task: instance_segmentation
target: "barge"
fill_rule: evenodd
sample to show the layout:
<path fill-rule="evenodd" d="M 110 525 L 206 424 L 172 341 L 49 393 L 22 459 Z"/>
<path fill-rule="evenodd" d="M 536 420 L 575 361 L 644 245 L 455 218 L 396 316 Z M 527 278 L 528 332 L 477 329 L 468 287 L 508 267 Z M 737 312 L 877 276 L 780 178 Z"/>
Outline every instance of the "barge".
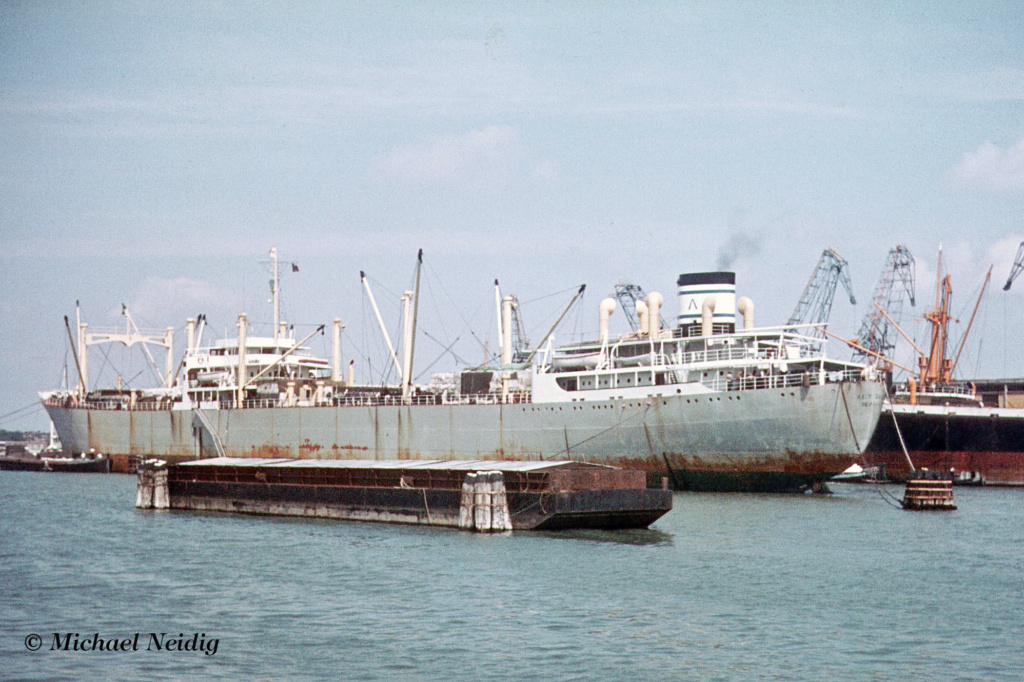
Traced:
<path fill-rule="evenodd" d="M 644 472 L 578 462 L 316 460 L 217 458 L 170 465 L 152 460 L 140 467 L 137 507 L 292 516 L 458 527 L 477 531 L 645 528 L 672 509 L 672 493 L 666 488 L 647 488 Z"/>

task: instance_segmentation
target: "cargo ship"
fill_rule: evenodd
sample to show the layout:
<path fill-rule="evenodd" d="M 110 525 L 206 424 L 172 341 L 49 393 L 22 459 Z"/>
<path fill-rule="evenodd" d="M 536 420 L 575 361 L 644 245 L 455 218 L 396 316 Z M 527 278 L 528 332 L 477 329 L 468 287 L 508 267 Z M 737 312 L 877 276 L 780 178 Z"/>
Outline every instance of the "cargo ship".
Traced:
<path fill-rule="evenodd" d="M 187 345 L 179 372 L 172 362 L 173 330 L 149 337 L 168 352 L 164 385 L 150 389 L 88 389 L 88 346 L 101 342 L 135 343 L 146 336 L 129 324 L 123 334 L 92 332 L 79 321 L 75 354 L 80 386 L 39 394 L 66 450 L 104 452 L 116 471 L 127 471 L 132 457 L 156 457 L 172 463 L 213 457 L 354 459 L 580 461 L 644 470 L 653 488 L 666 476 L 673 488 L 688 490 L 797 491 L 811 489 L 850 466 L 863 451 L 876 427 L 885 393 L 884 384 L 869 366 L 827 358 L 823 341 L 800 327 L 754 328 L 752 300 L 736 297 L 734 272 L 684 273 L 677 281 L 679 311 L 674 328 L 662 329 L 660 293 L 636 302 L 639 329 L 612 338 L 608 323 L 617 301 L 604 298 L 598 310 L 598 339 L 554 348 L 549 334 L 528 354 L 512 354 L 512 297 L 500 298 L 501 362 L 434 376 L 428 385 L 412 383 L 420 255 L 414 291 L 405 292 L 401 358 L 387 338 L 401 385 L 373 386 L 355 384 L 351 364 L 344 379 L 340 348 L 341 320 L 334 319 L 332 361 L 312 356 L 279 319 L 276 255 L 274 251 L 273 336 L 248 337 L 246 314 L 239 315 L 237 336 L 202 347 L 203 319 L 189 319 Z"/>
<path fill-rule="evenodd" d="M 903 481 L 914 471 L 925 469 L 946 474 L 955 484 L 1024 486 L 1024 409 L 986 406 L 964 386 L 950 386 L 942 390 L 925 391 L 915 397 L 912 403 L 908 391 L 901 388 L 894 394 L 894 403 L 886 405 L 878 426 L 863 457 L 864 465 L 878 468 L 881 475 L 891 480 Z"/>
<path fill-rule="evenodd" d="M 974 383 L 954 380 L 953 374 L 971 326 L 970 321 L 955 354 L 949 349 L 948 326 L 952 318 L 949 313 L 952 288 L 949 274 L 942 276 L 942 259 L 939 253 L 935 307 L 923 316 L 932 326 L 928 353 L 918 349 L 918 368 L 903 368 L 911 374 L 906 381 L 892 386 L 877 428 L 863 456 L 863 465 L 877 471 L 880 478 L 898 481 L 906 480 L 913 473 L 926 469 L 958 484 L 1024 486 L 1024 408 L 985 405 Z M 979 303 L 991 276 L 991 269 L 978 298 Z"/>

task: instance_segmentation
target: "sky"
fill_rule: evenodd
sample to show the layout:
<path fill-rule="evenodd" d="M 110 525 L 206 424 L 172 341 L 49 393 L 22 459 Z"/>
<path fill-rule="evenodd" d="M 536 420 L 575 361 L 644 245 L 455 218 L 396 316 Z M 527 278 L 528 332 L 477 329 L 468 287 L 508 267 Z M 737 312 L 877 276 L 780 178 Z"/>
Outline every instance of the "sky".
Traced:
<path fill-rule="evenodd" d="M 843 337 L 855 337 L 891 248 L 904 244 L 916 259 L 916 306 L 904 306 L 903 326 L 921 344 L 928 330 L 920 316 L 933 304 L 939 256 L 953 283 L 954 342 L 959 343 L 990 266 L 993 272 L 956 372 L 960 378 L 1024 377 L 1024 276 L 1008 293 L 1001 290 L 1024 236 L 1024 12 L 1014 2 L 563 2 L 11 2 L 0 3 L 0 429 L 49 429 L 36 392 L 58 387 L 70 361 L 64 315 L 97 329 L 124 325 L 123 303 L 141 329 L 176 328 L 176 352 L 183 350 L 185 318 L 204 313 L 210 325 L 206 342 L 234 332 L 238 312 L 248 313 L 252 334 L 269 334 L 269 249 L 276 247 L 282 260 L 282 313 L 301 337 L 338 316 L 344 322 L 343 355 L 357 361 L 357 381 L 387 380 L 384 344 L 359 280 L 364 270 L 393 337 L 397 337 L 398 297 L 413 285 L 417 249 L 424 249 L 416 377 L 482 362 L 497 350 L 493 281 L 518 298 L 528 337 L 538 342 L 581 283 L 588 289 L 554 334 L 556 344 L 596 335 L 598 303 L 623 281 L 662 293 L 671 319 L 678 274 L 725 269 L 736 272 L 737 293 L 754 299 L 757 325 L 782 325 L 792 313 L 823 249 L 834 248 L 846 259 L 857 303 L 836 292 L 829 329 Z M 143 387 L 154 381 L 138 348 L 91 347 L 90 384 Z M 330 334 L 307 344 L 329 357 Z M 612 317 L 613 331 L 628 329 L 621 311 Z M 829 352 L 847 360 L 850 352 L 834 341 Z M 898 360 L 914 362 L 905 343 Z"/>

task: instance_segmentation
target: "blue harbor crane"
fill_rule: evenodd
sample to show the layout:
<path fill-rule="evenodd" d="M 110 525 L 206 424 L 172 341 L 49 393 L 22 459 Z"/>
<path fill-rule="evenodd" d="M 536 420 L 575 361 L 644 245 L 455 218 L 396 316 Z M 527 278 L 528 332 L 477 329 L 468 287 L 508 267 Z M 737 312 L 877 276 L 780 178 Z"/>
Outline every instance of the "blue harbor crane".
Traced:
<path fill-rule="evenodd" d="M 520 305 L 516 296 L 512 295 L 513 300 L 511 333 L 512 339 L 513 359 L 513 363 L 522 363 L 531 353 L 530 346 L 530 342 L 526 335 L 524 323 L 522 319 Z"/>
<path fill-rule="evenodd" d="M 827 323 L 830 315 L 836 288 L 841 281 L 852 304 L 856 304 L 848 271 L 848 263 L 835 249 L 827 248 L 822 253 L 797 305 L 787 323 L 788 325 L 819 324 Z M 824 338 L 825 334 L 819 326 L 809 330 L 808 335 Z"/>
<path fill-rule="evenodd" d="M 1005 291 L 1009 291 L 1013 282 L 1024 268 L 1024 241 L 1022 241 L 1018 249 L 1013 266 L 1006 282 L 1002 289 Z"/>
<path fill-rule="evenodd" d="M 615 286 L 614 295 L 625 314 L 627 320 L 631 327 L 631 331 L 635 332 L 639 330 L 639 317 L 636 311 L 636 301 L 645 301 L 646 295 L 643 289 L 640 285 L 625 282 L 621 282 Z M 662 329 L 667 327 L 664 319 L 659 316 Z"/>
<path fill-rule="evenodd" d="M 871 307 L 867 312 L 856 339 L 862 348 L 854 350 L 854 359 L 862 359 L 869 355 L 876 354 L 886 357 L 895 349 L 897 334 L 895 326 L 900 321 L 904 298 L 908 299 L 911 306 L 915 306 L 915 260 L 906 246 L 900 245 L 890 250 L 887 261 L 875 289 Z"/>

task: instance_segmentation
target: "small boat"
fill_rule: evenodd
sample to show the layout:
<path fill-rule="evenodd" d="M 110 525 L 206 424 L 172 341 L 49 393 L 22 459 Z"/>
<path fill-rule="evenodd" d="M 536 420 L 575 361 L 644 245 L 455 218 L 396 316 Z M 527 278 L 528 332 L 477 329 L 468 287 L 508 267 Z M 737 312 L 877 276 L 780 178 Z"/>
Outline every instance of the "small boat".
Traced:
<path fill-rule="evenodd" d="M 859 482 L 864 481 L 867 475 L 865 469 L 856 463 L 855 463 L 841 473 L 835 476 L 831 480 L 837 482 Z"/>
<path fill-rule="evenodd" d="M 44 471 L 64 473 L 110 473 L 110 459 L 100 454 L 92 453 L 76 457 L 72 457 L 48 448 L 37 454 L 28 451 L 21 443 L 8 443 L 4 448 L 4 453 L 0 458 L 0 470 L 11 471 Z"/>
<path fill-rule="evenodd" d="M 64 456 L 40 457 L 43 465 L 41 470 L 58 473 L 110 473 L 110 459 L 100 454 L 83 455 L 76 457 Z"/>

